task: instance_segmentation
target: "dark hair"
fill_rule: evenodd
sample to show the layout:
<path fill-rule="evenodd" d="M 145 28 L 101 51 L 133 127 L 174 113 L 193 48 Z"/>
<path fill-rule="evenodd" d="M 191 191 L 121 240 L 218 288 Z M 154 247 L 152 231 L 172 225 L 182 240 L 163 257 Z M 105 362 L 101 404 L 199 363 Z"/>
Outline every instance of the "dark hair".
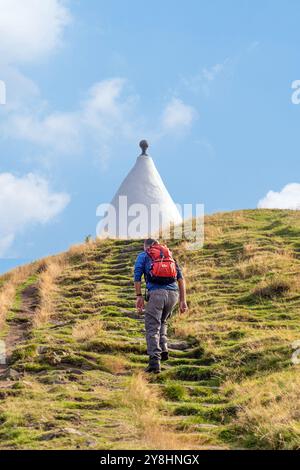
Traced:
<path fill-rule="evenodd" d="M 158 241 L 155 239 L 149 238 L 145 240 L 144 243 L 146 247 L 149 247 L 155 244 L 158 244 Z"/>

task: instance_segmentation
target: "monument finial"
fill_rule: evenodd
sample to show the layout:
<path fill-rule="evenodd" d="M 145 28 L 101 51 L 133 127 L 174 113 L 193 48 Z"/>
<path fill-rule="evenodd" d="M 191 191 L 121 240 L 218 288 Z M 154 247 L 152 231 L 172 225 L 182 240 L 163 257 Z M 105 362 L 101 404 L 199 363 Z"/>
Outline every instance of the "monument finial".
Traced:
<path fill-rule="evenodd" d="M 149 155 L 147 154 L 147 150 L 149 146 L 149 145 L 147 141 L 148 140 L 141 140 L 139 145 L 142 151 L 141 155 L 145 156 Z"/>

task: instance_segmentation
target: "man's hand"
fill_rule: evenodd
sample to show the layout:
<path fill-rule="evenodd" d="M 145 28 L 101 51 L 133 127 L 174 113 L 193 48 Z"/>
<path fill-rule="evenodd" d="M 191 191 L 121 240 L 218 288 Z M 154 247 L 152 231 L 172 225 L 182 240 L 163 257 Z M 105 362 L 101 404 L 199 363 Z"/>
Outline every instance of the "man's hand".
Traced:
<path fill-rule="evenodd" d="M 181 300 L 179 304 L 180 311 L 181 313 L 185 313 L 188 309 L 188 308 L 187 304 L 185 300 Z"/>
<path fill-rule="evenodd" d="M 144 298 L 142 296 L 138 296 L 136 300 L 136 308 L 139 313 L 142 313 L 144 309 L 145 305 L 144 302 Z"/>

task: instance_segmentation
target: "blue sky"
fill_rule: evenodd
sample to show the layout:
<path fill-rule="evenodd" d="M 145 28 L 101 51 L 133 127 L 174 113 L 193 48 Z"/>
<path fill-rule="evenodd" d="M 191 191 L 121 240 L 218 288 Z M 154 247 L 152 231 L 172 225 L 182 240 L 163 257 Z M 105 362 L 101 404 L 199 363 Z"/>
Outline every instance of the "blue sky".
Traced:
<path fill-rule="evenodd" d="M 187 0 L 153 0 L 149 2 L 133 0 L 0 0 L 0 79 L 6 83 L 6 105 L 0 108 L 0 273 L 25 261 L 61 251 L 95 232 L 97 221 L 95 214 L 97 205 L 110 200 L 139 153 L 138 142 L 144 137 L 150 140 L 150 152 L 174 200 L 180 203 L 204 203 L 206 212 L 262 207 L 300 207 L 299 166 L 299 139 L 300 107 L 292 103 L 292 81 L 299 79 L 300 5 L 297 0 Z"/>

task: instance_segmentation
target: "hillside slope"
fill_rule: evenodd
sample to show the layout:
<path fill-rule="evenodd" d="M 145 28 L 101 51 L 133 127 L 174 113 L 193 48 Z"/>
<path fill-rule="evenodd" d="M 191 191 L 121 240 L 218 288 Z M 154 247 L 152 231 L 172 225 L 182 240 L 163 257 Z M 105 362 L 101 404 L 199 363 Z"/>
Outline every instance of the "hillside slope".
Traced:
<path fill-rule="evenodd" d="M 300 449 L 300 389 L 299 366 L 292 364 L 293 342 L 300 340 L 300 221 L 298 211 L 250 210 L 206 216 L 204 249 L 190 252 L 188 242 L 169 242 L 184 269 L 188 288 L 189 313 L 173 317 L 170 332 L 171 358 L 159 376 L 147 378 L 141 373 L 147 362 L 143 329 L 143 318 L 135 313 L 132 280 L 133 261 L 142 247 L 139 241 L 98 241 L 71 248 L 67 253 L 40 261 L 0 277 L 0 338 L 6 342 L 9 367 L 0 366 L 0 449 L 65 449 L 81 448 L 100 449 L 253 448 Z"/>

